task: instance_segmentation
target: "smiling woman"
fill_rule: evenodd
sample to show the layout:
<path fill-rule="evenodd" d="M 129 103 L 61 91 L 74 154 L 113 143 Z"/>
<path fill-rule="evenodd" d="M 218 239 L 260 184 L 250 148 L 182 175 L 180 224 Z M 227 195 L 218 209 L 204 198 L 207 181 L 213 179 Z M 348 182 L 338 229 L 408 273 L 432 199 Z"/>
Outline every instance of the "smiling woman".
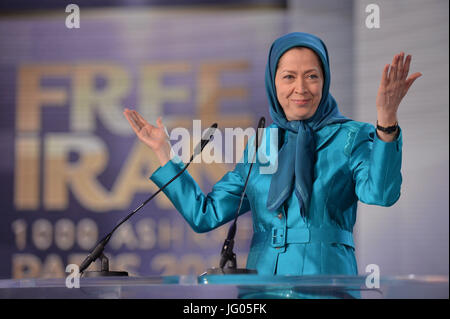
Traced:
<path fill-rule="evenodd" d="M 277 148 L 278 169 L 271 174 L 258 174 L 254 169 L 241 207 L 240 200 L 250 165 L 248 144 L 242 160 L 215 185 L 210 193 L 205 195 L 186 170 L 164 192 L 193 229 L 198 232 L 210 231 L 233 219 L 240 206 L 240 215 L 252 209 L 254 235 L 247 261 L 247 269 L 256 269 L 259 274 L 282 275 L 312 275 L 327 274 L 354 275 L 358 273 L 352 232 L 356 219 L 357 202 L 390 207 L 400 198 L 401 179 L 402 135 L 399 127 L 385 131 L 370 124 L 354 121 L 340 114 L 337 102 L 329 91 L 331 78 L 328 51 L 323 41 L 311 34 L 295 32 L 278 38 L 271 46 L 266 67 L 265 84 L 270 112 L 273 122 L 266 130 L 277 129 L 280 144 Z M 376 103 L 379 125 L 394 124 L 399 103 L 420 73 L 413 74 L 407 79 L 411 58 L 400 54 L 395 56 L 392 65 L 384 69 Z M 169 158 L 167 138 L 160 119 L 157 123 L 157 127 L 150 125 L 137 113 L 126 110 L 125 115 L 139 138 L 156 152 L 164 152 L 165 156 L 159 156 L 161 165 L 150 178 L 160 187 L 182 170 L 183 165 Z"/>
<path fill-rule="evenodd" d="M 275 82 L 278 100 L 282 107 L 288 121 L 304 120 L 313 116 L 317 109 L 321 100 L 323 84 L 323 74 L 319 59 L 315 53 L 311 49 L 299 47 L 288 50 L 280 59 L 276 75 Z"/>

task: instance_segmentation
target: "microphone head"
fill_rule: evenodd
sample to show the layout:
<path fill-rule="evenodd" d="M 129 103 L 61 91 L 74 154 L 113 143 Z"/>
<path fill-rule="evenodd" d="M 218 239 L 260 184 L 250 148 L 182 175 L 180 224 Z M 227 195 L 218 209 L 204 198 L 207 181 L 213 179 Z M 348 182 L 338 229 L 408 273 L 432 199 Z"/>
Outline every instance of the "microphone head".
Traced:
<path fill-rule="evenodd" d="M 258 123 L 258 128 L 264 128 L 265 126 L 265 117 L 261 117 Z"/>
<path fill-rule="evenodd" d="M 200 142 L 196 147 L 192 156 L 191 160 L 196 156 L 201 153 L 206 145 L 210 142 L 211 138 L 213 135 L 218 126 L 218 124 L 216 123 L 214 123 L 207 129 L 205 133 L 202 137 Z"/>
<path fill-rule="evenodd" d="M 202 140 L 207 140 L 209 141 L 213 135 L 219 124 L 215 123 L 208 128 L 202 138 Z"/>
<path fill-rule="evenodd" d="M 259 134 L 261 129 L 265 128 L 265 117 L 261 117 L 258 123 L 258 128 L 256 133 L 257 137 L 256 142 L 256 148 L 257 150 L 260 144 L 261 146 L 262 135 L 264 134 Z"/>

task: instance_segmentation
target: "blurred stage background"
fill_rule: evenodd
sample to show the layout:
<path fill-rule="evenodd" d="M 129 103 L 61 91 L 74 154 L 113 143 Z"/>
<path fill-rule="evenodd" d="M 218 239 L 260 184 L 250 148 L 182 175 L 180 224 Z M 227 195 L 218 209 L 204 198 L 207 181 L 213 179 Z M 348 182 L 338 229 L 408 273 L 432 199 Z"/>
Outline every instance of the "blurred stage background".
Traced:
<path fill-rule="evenodd" d="M 411 72 L 421 71 L 423 75 L 414 85 L 400 107 L 399 118 L 404 140 L 402 196 L 392 208 L 359 205 L 357 225 L 354 230 L 359 273 L 364 275 L 366 265 L 377 264 L 382 275 L 448 275 L 449 255 L 449 153 L 448 0 L 352 1 L 317 0 L 289 1 L 272 0 L 258 1 L 143 1 L 123 0 L 73 1 L 81 10 L 80 29 L 67 29 L 65 23 L 67 2 L 54 0 L 38 1 L 19 1 L 0 2 L 0 174 L 1 178 L 0 201 L 0 278 L 64 277 L 66 264 L 80 263 L 96 242 L 124 217 L 157 189 L 148 178 L 159 165 L 152 153 L 137 140 L 122 113 L 125 107 L 135 108 L 151 123 L 160 115 L 168 128 L 185 127 L 192 133 L 192 120 L 199 119 L 204 129 L 216 120 L 221 128 L 254 127 L 260 115 L 269 118 L 264 85 L 264 72 L 268 49 L 275 38 L 291 31 L 311 32 L 321 37 L 328 46 L 331 62 L 331 90 L 343 114 L 356 120 L 374 123 L 376 119 L 375 99 L 383 66 L 400 50 L 413 55 Z M 106 249 L 113 269 L 128 270 L 133 276 L 199 274 L 218 263 L 220 250 L 229 224 L 206 234 L 195 234 L 162 194 L 118 230 Z M 189 170 L 206 194 L 233 164 L 193 164 Z M 236 248 L 239 266 L 244 268 L 252 233 L 251 212 L 239 218 Z M 372 2 L 380 7 L 380 29 L 368 29 L 366 7 Z"/>

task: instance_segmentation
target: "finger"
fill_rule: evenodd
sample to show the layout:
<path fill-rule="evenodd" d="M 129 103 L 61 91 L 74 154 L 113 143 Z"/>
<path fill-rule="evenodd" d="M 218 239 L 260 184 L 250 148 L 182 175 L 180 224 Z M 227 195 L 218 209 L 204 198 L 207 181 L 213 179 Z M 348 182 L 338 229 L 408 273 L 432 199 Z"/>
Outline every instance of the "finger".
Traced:
<path fill-rule="evenodd" d="M 130 120 L 130 115 L 131 117 L 130 113 L 131 113 L 130 109 L 126 108 L 125 108 L 123 112 L 124 116 L 128 119 L 126 120 Z"/>
<path fill-rule="evenodd" d="M 398 70 L 400 57 L 401 56 L 397 55 L 395 57 L 395 67 L 393 71 L 394 71 L 393 75 L 393 79 L 396 80 L 398 75 Z"/>
<path fill-rule="evenodd" d="M 404 59 L 404 52 L 401 52 L 398 59 L 397 79 L 401 79 L 403 77 Z"/>
<path fill-rule="evenodd" d="M 381 83 L 380 82 L 381 87 L 386 87 L 389 81 L 388 72 L 390 65 L 388 64 L 386 64 L 383 70 L 382 74 Z"/>
<path fill-rule="evenodd" d="M 132 128 L 136 134 L 139 134 L 140 129 L 139 128 L 135 123 L 134 119 L 132 117 L 132 112 L 128 111 L 125 111 L 124 114 L 126 118 L 130 124 Z"/>
<path fill-rule="evenodd" d="M 153 126 L 148 123 L 137 111 L 135 111 L 135 115 L 136 117 L 139 121 L 140 125 L 142 125 L 142 127 L 145 126 L 149 125 L 153 127 Z"/>
<path fill-rule="evenodd" d="M 404 80 L 406 79 L 409 72 L 410 66 L 411 61 L 412 57 L 413 56 L 409 55 L 406 57 L 405 64 L 403 72 L 403 76 L 402 79 Z"/>
<path fill-rule="evenodd" d="M 159 128 L 163 128 L 164 126 L 162 122 L 162 118 L 160 117 L 158 117 L 157 122 L 156 120 L 157 125 Z"/>
<path fill-rule="evenodd" d="M 132 109 L 131 113 L 134 120 L 136 124 L 139 128 L 140 129 L 142 129 L 145 125 L 145 123 L 142 123 L 141 119 L 139 117 L 139 113 L 133 110 Z"/>
<path fill-rule="evenodd" d="M 149 124 L 136 110 L 134 113 L 137 119 L 138 119 L 141 126 L 141 128 L 147 127 L 146 128 L 146 129 L 141 131 L 145 132 L 145 135 L 148 136 L 152 136 L 154 129 L 156 129 L 156 127 L 151 124 Z"/>
<path fill-rule="evenodd" d="M 397 63 L 397 55 L 395 55 L 391 64 L 391 66 L 389 74 L 389 81 L 394 81 L 396 77 Z"/>
<path fill-rule="evenodd" d="M 162 117 L 159 117 L 157 120 L 157 124 L 159 128 L 163 129 L 167 137 L 168 136 L 169 138 L 169 134 L 166 127 L 164 125 L 162 121 Z"/>

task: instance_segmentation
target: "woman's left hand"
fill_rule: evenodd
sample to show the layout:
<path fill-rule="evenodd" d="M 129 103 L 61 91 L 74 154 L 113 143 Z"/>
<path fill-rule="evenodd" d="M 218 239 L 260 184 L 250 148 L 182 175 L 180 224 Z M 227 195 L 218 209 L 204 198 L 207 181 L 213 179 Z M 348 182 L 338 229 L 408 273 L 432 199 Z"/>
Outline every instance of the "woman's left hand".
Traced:
<path fill-rule="evenodd" d="M 383 127 L 388 127 L 396 125 L 398 123 L 397 116 L 397 112 L 400 104 L 403 98 L 407 93 L 414 81 L 422 75 L 419 71 L 408 77 L 411 60 L 411 54 L 404 58 L 404 51 L 399 54 L 395 55 L 391 65 L 387 64 L 383 70 L 382 77 L 376 100 L 377 114 L 377 124 Z M 377 134 L 380 139 L 386 142 L 390 142 L 394 140 L 398 129 L 391 134 L 390 134 L 377 130 Z"/>
<path fill-rule="evenodd" d="M 393 126 L 397 121 L 397 111 L 402 100 L 415 80 L 422 75 L 419 71 L 413 74 L 407 79 L 411 61 L 411 54 L 404 58 L 404 51 L 399 54 L 395 55 L 391 65 L 388 64 L 384 67 L 381 81 L 376 100 L 377 113 L 379 126 Z"/>

